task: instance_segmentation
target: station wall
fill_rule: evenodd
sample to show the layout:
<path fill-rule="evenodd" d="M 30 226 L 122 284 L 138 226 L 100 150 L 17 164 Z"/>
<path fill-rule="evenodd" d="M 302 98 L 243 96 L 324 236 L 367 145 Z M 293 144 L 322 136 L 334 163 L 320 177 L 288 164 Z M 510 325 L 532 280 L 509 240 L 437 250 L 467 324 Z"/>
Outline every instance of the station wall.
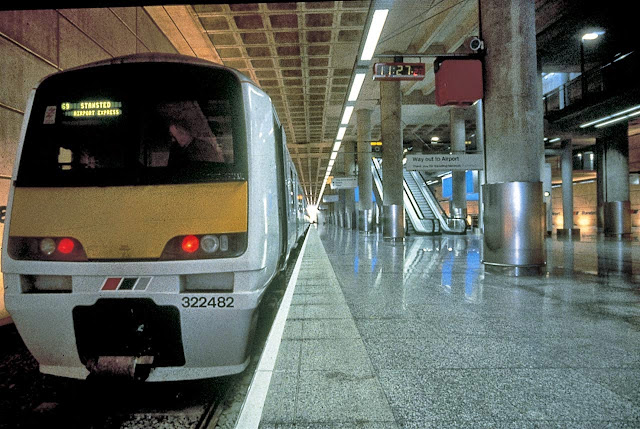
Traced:
<path fill-rule="evenodd" d="M 573 188 L 574 204 L 573 210 L 574 216 L 573 220 L 575 228 L 584 229 L 597 228 L 597 198 L 596 181 L 591 182 L 575 184 Z M 563 228 L 563 215 L 562 192 L 561 187 L 555 187 L 552 193 L 552 216 L 554 228 Z M 631 221 L 632 227 L 640 227 L 640 185 L 630 184 Z"/>
<path fill-rule="evenodd" d="M 51 73 L 95 61 L 117 56 L 143 52 L 178 53 L 174 47 L 142 7 L 123 7 L 119 8 L 0 11 L 0 75 L 2 79 L 0 86 L 0 206 L 6 205 L 12 171 L 28 96 L 34 86 L 43 78 Z M 0 276 L 0 325 L 6 314 L 3 301 L 3 284 Z"/>

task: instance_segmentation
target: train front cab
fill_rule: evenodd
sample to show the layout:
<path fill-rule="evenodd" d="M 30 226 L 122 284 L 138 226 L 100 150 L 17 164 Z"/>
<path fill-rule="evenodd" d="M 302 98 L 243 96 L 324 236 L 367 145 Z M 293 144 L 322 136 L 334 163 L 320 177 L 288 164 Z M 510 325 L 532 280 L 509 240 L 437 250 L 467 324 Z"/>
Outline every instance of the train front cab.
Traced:
<path fill-rule="evenodd" d="M 181 380 L 222 376 L 242 371 L 248 363 L 247 349 L 256 309 L 267 284 L 274 277 L 280 257 L 283 229 L 279 222 L 279 181 L 274 167 L 276 160 L 273 112 L 269 97 L 238 73 L 223 68 L 199 64 L 185 64 L 183 58 L 156 63 L 120 60 L 61 73 L 46 79 L 30 99 L 10 193 L 3 247 L 3 268 L 7 306 L 22 337 L 44 373 L 84 379 L 91 371 L 130 371 L 133 364 L 150 370 L 147 381 Z M 130 133 L 132 124 L 146 124 L 154 118 L 142 118 L 153 111 L 159 119 L 176 113 L 175 104 L 192 107 L 213 126 L 228 127 L 226 152 L 231 152 L 233 161 L 219 165 L 207 174 L 207 166 L 193 174 L 175 176 L 165 165 L 168 147 L 145 143 L 145 133 L 158 131 L 141 127 Z M 66 115 L 70 111 L 80 111 L 83 100 L 95 101 L 99 93 L 100 101 L 120 103 L 121 114 L 83 122 L 86 117 Z M 121 165 L 92 169 L 78 167 L 81 149 L 103 150 L 108 145 L 115 147 L 103 161 L 111 161 L 115 154 L 122 157 Z M 169 94 L 155 95 L 166 79 L 175 83 Z M 219 253 L 209 255 L 202 245 L 206 242 Z M 91 146 L 80 134 L 92 135 Z M 138 166 L 131 180 L 131 164 Z M 128 82 L 124 87 L 109 82 Z M 126 149 L 135 145 L 135 153 Z"/>

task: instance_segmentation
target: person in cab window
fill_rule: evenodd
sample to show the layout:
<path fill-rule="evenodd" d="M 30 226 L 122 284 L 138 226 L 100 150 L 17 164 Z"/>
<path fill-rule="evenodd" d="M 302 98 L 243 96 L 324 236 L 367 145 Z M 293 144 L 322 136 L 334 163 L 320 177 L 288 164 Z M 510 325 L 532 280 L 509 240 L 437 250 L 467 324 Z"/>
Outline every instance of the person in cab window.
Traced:
<path fill-rule="evenodd" d="M 173 141 L 170 151 L 168 166 L 174 166 L 187 165 L 191 162 L 203 162 L 224 162 L 223 154 L 213 135 L 204 139 L 194 135 L 189 128 L 179 123 L 173 123 L 168 127 Z"/>

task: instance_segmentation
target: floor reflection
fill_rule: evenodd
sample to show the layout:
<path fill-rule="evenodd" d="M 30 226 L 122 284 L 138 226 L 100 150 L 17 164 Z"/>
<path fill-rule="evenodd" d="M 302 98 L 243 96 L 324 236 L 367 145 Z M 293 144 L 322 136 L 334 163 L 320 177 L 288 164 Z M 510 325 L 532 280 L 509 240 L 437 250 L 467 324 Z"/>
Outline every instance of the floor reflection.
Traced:
<path fill-rule="evenodd" d="M 391 303 L 396 302 L 403 308 L 415 308 L 423 304 L 433 304 L 446 299 L 471 305 L 499 301 L 510 302 L 518 305 L 526 305 L 538 294 L 537 285 L 544 285 L 541 302 L 535 304 L 544 312 L 555 311 L 560 299 L 579 299 L 574 296 L 567 297 L 566 292 L 574 293 L 573 289 L 562 286 L 560 290 L 552 286 L 554 282 L 562 281 L 577 285 L 592 282 L 605 285 L 623 283 L 626 289 L 634 289 L 636 276 L 640 259 L 640 247 L 637 241 L 629 240 L 592 239 L 580 240 L 558 240 L 550 237 L 545 240 L 546 266 L 542 276 L 515 278 L 485 273 L 482 257 L 482 236 L 477 234 L 407 237 L 404 243 L 384 241 L 380 232 L 365 234 L 331 226 L 321 225 L 318 229 L 322 241 L 341 281 L 345 283 L 345 292 L 361 298 L 366 305 L 367 297 L 373 301 L 379 297 L 375 294 L 385 294 Z M 510 288 L 507 294 L 498 295 L 496 290 Z"/>

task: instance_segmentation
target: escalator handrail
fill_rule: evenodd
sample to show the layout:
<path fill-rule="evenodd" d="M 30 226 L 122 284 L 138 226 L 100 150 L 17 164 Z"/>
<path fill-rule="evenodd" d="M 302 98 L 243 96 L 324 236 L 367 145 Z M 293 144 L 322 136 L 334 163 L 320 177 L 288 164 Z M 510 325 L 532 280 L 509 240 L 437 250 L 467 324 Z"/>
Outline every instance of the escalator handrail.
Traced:
<path fill-rule="evenodd" d="M 407 185 L 405 180 L 403 178 L 403 199 L 405 207 L 404 207 L 416 232 L 424 234 L 429 233 L 424 224 L 416 212 L 413 205 L 415 201 L 412 202 L 411 198 L 407 195 L 407 189 L 404 189 Z M 372 157 L 372 166 L 371 168 L 375 186 L 374 187 L 380 198 L 379 202 L 383 202 L 381 167 L 379 161 L 374 157 Z M 432 229 L 431 233 L 435 232 L 435 225 L 432 221 Z M 376 199 L 379 198 L 377 194 Z M 411 195 L 410 191 L 409 195 Z"/>
<path fill-rule="evenodd" d="M 418 186 L 423 196 L 429 205 L 432 211 L 439 221 L 442 230 L 448 233 L 455 234 L 462 234 L 466 233 L 467 227 L 466 221 L 448 217 L 438 202 L 430 188 L 426 184 L 420 175 L 415 171 L 410 171 L 410 174 Z M 460 221 L 464 224 L 464 228 L 460 227 L 451 227 L 450 224 L 460 224 Z M 416 176 L 420 177 L 419 181 Z"/>

